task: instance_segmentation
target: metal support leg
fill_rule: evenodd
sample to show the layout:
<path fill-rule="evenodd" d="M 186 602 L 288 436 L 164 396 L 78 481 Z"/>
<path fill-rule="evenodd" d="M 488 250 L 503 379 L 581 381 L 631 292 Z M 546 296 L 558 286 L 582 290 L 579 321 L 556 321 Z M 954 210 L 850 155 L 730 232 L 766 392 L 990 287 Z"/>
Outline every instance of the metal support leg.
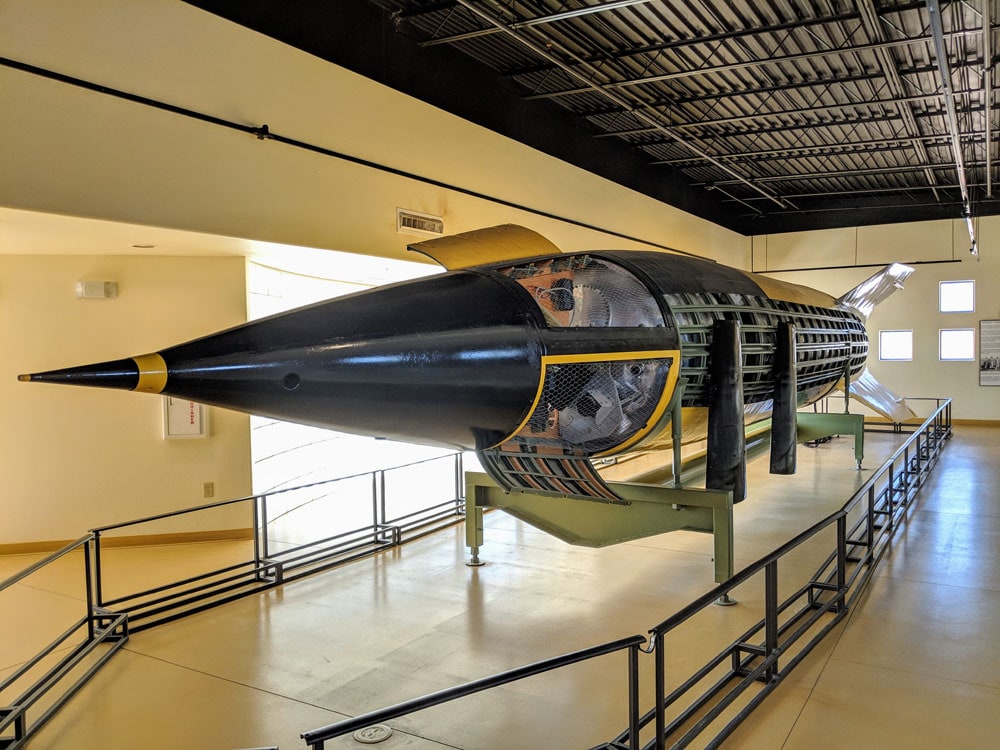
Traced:
<path fill-rule="evenodd" d="M 483 542 L 483 508 L 499 509 L 570 544 L 596 548 L 647 537 L 675 530 L 700 531 L 714 535 L 715 578 L 718 583 L 727 580 L 733 575 L 732 493 L 726 491 L 699 489 L 680 489 L 651 484 L 614 482 L 609 484 L 623 500 L 623 504 L 602 503 L 587 499 L 503 490 L 486 473 L 466 472 L 467 509 L 466 541 L 473 553 L 470 565 L 478 563 L 478 548 Z"/>
<path fill-rule="evenodd" d="M 479 552 L 484 540 L 483 502 L 485 498 L 486 488 L 479 486 L 467 484 L 466 491 L 466 544 L 470 549 L 470 559 L 466 562 L 467 566 L 474 567 L 482 566 L 484 562 L 479 558 Z"/>

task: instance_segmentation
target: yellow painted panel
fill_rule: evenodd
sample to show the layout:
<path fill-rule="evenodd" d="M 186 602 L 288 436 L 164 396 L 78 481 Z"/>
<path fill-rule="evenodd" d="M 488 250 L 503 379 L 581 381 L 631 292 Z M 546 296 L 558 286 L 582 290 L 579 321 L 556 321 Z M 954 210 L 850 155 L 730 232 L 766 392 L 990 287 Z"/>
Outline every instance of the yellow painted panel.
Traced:
<path fill-rule="evenodd" d="M 408 245 L 409 250 L 428 256 L 449 270 L 546 255 L 559 254 L 561 250 L 542 235 L 524 227 L 512 224 L 506 224 L 425 241 Z"/>
<path fill-rule="evenodd" d="M 886 264 L 894 262 L 952 260 L 955 245 L 953 239 L 952 224 L 958 224 L 965 235 L 963 250 L 967 255 L 969 241 L 964 222 L 953 222 L 949 220 L 940 220 L 903 224 L 867 226 L 858 228 L 858 264 Z"/>
<path fill-rule="evenodd" d="M 754 270 L 758 271 L 852 265 L 854 261 L 856 249 L 856 228 L 841 228 L 807 232 L 796 232 L 768 235 L 763 238 L 763 248 L 759 239 L 754 246 Z M 764 264 L 759 264 L 763 254 Z"/>

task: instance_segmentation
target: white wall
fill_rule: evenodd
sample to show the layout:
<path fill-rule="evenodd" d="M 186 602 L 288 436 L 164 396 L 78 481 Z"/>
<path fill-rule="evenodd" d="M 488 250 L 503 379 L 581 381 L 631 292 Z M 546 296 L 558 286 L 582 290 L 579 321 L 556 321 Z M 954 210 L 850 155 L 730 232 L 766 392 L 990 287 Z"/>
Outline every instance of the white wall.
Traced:
<path fill-rule="evenodd" d="M 267 123 L 273 132 L 394 168 L 697 254 L 742 265 L 748 243 L 745 238 L 547 156 L 349 72 L 176 0 L 5 0 L 0 5 L 0 49 L 9 58 L 250 126 Z M 0 124 L 0 206 L 85 216 L 222 235 L 403 258 L 408 238 L 395 233 L 396 206 L 444 216 L 448 234 L 507 222 L 524 223 L 568 250 L 638 246 L 629 242 L 430 185 L 13 70 L 0 67 L 0 91 L 7 106 Z"/>
<path fill-rule="evenodd" d="M 753 238 L 753 267 L 755 271 L 776 271 L 793 268 L 810 268 L 854 262 L 861 264 L 884 264 L 892 262 L 920 262 L 902 289 L 875 310 L 867 324 L 872 344 L 869 367 L 878 379 L 900 395 L 953 398 L 953 418 L 975 420 L 1000 420 L 1000 387 L 979 387 L 978 362 L 941 362 L 938 358 L 938 331 L 943 328 L 976 328 L 978 337 L 979 320 L 1000 318 L 1000 217 L 989 217 L 976 221 L 980 257 L 970 256 L 968 231 L 964 222 L 948 220 L 763 236 Z M 816 287 L 837 297 L 879 269 L 875 268 L 846 269 L 791 273 L 772 273 L 774 277 Z M 976 281 L 976 312 L 966 314 L 943 314 L 938 312 L 938 281 L 971 279 Z M 880 329 L 911 329 L 914 333 L 914 358 L 912 362 L 879 362 L 876 341 Z"/>
<path fill-rule="evenodd" d="M 0 256 L 0 402 L 4 416 L 0 439 L 0 545 L 73 539 L 94 527 L 203 503 L 203 482 L 214 482 L 217 499 L 250 495 L 250 458 L 248 416 L 210 407 L 208 438 L 164 440 L 162 432 L 162 397 L 129 392 L 17 382 L 17 374 L 122 358 L 152 351 L 245 321 L 245 275 L 243 258 Z M 190 524 L 134 530 L 133 535 L 250 527 L 249 515 L 222 514 Z M 117 300 L 81 300 L 74 297 L 76 280 L 116 280 L 120 286 Z"/>
<path fill-rule="evenodd" d="M 115 247 L 102 257 L 83 256 L 64 231 L 60 246 L 40 249 L 66 257 L 28 257 L 0 231 L 0 310 L 3 322 L 0 395 L 6 415 L 0 452 L 4 477 L 0 544 L 72 538 L 90 527 L 201 502 L 202 482 L 214 481 L 219 499 L 250 492 L 247 418 L 212 409 L 212 437 L 206 441 L 164 442 L 159 435 L 159 399 L 140 395 L 15 383 L 16 373 L 145 353 L 243 320 L 243 259 L 155 257 L 179 253 L 197 257 L 197 236 L 208 236 L 206 255 L 240 253 L 240 242 L 215 240 L 224 237 L 403 258 L 413 237 L 395 233 L 395 208 L 403 207 L 443 216 L 448 234 L 513 221 L 540 231 L 566 250 L 647 246 L 480 198 L 299 149 L 0 66 L 0 222 L 16 211 L 20 227 L 46 224 L 44 215 L 79 217 L 159 229 L 155 250 Z M 177 0 L 1 0 L 0 49 L 7 58 L 246 125 L 268 124 L 275 133 L 654 243 L 746 266 L 750 240 L 604 180 Z M 123 287 L 120 300 L 86 306 L 72 298 L 72 282 L 85 275 L 116 277 Z M 163 230 L 183 231 L 182 247 L 172 247 L 176 237 Z"/>

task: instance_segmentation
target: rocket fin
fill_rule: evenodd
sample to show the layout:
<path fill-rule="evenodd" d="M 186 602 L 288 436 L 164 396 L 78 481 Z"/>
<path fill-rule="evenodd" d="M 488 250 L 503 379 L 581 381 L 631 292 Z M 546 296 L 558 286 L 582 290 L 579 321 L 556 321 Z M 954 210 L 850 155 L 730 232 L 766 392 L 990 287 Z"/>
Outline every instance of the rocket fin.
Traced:
<path fill-rule="evenodd" d="M 547 255 L 558 255 L 562 251 L 542 235 L 513 223 L 497 226 L 434 239 L 408 245 L 409 250 L 426 255 L 450 271 L 506 261 L 510 261 Z"/>
<path fill-rule="evenodd" d="M 860 314 L 866 322 L 875 307 L 903 286 L 903 283 L 916 269 L 896 262 L 887 266 L 836 300 L 838 306 L 850 308 Z"/>
<path fill-rule="evenodd" d="M 867 368 L 860 376 L 850 381 L 849 388 L 850 397 L 869 407 L 877 413 L 895 423 L 902 423 L 917 416 L 906 403 L 905 398 L 898 396 L 878 381 Z M 837 386 L 843 391 L 843 381 Z"/>

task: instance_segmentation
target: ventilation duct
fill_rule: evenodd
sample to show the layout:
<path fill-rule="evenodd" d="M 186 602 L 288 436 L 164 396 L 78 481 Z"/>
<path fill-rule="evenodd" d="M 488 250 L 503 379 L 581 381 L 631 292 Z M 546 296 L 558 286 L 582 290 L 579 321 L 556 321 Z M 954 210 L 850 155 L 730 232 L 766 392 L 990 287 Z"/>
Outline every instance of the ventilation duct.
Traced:
<path fill-rule="evenodd" d="M 443 218 L 406 209 L 397 208 L 396 214 L 397 222 L 397 233 L 438 237 L 444 234 Z"/>

